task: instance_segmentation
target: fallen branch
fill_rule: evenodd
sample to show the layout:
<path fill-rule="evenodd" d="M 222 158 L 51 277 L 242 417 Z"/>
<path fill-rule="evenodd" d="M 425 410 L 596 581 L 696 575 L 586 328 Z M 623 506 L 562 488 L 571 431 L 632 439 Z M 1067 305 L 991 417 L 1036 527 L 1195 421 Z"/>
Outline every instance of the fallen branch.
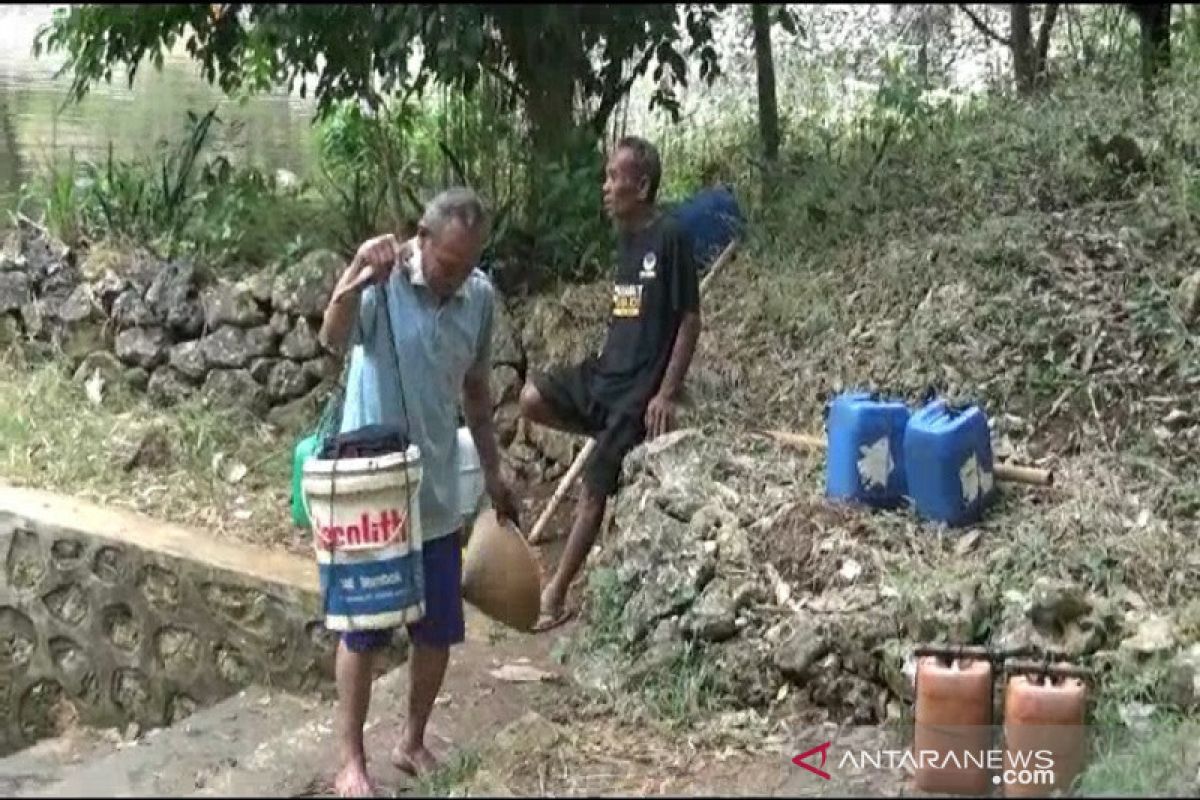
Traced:
<path fill-rule="evenodd" d="M 531 530 L 529 536 L 529 543 L 534 544 L 543 543 L 543 532 L 551 517 L 581 472 L 584 464 L 596 446 L 596 440 L 591 437 L 572 463 L 568 471 L 563 477 L 542 513 Z M 729 243 L 714 262 L 700 284 L 699 290 L 701 297 L 713 279 L 735 255 L 739 242 L 735 239 Z"/>
<path fill-rule="evenodd" d="M 1035 467 L 1003 463 L 993 465 L 996 481 L 1041 486 L 1053 486 L 1054 476 L 1052 471 Z M 800 450 L 813 450 L 824 451 L 827 446 L 825 437 L 774 430 L 763 430 L 757 432 L 778 442 Z"/>

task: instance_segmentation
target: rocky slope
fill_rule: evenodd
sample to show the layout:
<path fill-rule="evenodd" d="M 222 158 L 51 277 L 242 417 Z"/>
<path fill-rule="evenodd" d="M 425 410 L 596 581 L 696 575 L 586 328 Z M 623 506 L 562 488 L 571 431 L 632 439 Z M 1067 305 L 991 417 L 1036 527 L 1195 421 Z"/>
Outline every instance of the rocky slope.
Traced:
<path fill-rule="evenodd" d="M 1061 463 L 1059 491 L 1006 486 L 998 506 L 979 527 L 952 535 L 905 512 L 876 512 L 832 505 L 824 501 L 821 457 L 781 450 L 775 443 L 717 430 L 691 429 L 670 435 L 635 452 L 617 505 L 614 529 L 593 564 L 576 667 L 581 682 L 598 690 L 638 691 L 646 682 L 679 669 L 690 648 L 714 671 L 711 689 L 728 706 L 767 708 L 781 703 L 799 713 L 869 724 L 897 717 L 911 694 L 911 645 L 928 641 L 989 643 L 997 648 L 1027 644 L 1065 654 L 1097 669 L 1108 691 L 1133 675 L 1158 675 L 1157 702 L 1185 711 L 1200 708 L 1200 603 L 1189 589 L 1200 574 L 1192 530 L 1150 514 L 1153 490 L 1142 484 L 1111 495 L 1090 489 L 1091 480 L 1109 470 L 1099 459 L 1079 458 Z"/>

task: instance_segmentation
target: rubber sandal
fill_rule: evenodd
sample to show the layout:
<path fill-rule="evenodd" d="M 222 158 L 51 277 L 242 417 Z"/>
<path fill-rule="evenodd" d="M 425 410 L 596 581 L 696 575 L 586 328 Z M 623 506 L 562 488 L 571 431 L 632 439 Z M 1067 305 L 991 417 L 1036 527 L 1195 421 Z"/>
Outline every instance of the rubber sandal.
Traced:
<path fill-rule="evenodd" d="M 557 615 L 544 614 L 540 616 L 538 621 L 533 628 L 533 633 L 539 633 L 548 631 L 560 626 L 568 621 L 573 617 L 575 612 L 564 607 Z"/>

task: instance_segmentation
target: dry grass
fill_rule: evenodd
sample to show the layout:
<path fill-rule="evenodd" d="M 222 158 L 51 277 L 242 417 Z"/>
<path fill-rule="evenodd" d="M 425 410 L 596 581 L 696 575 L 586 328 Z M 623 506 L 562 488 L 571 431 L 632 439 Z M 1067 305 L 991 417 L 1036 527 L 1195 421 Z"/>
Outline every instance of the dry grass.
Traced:
<path fill-rule="evenodd" d="M 952 398 L 982 402 L 996 422 L 1001 449 L 1021 458 L 1071 455 L 1092 451 L 1132 453 L 1160 462 L 1159 470 L 1183 479 L 1196 470 L 1190 455 L 1200 443 L 1196 389 L 1200 384 L 1199 339 L 1185 328 L 1170 306 L 1169 294 L 1191 268 L 1179 254 L 1195 246 L 1190 233 L 1165 231 L 1155 224 L 1165 214 L 1155 193 L 1135 202 L 1063 213 L 1002 217 L 938 233 L 889 231 L 881 222 L 875 232 L 825 252 L 807 253 L 764 233 L 706 298 L 706 329 L 697 358 L 701 376 L 698 387 L 705 418 L 729 424 L 819 430 L 824 399 L 841 388 L 863 385 L 916 400 L 931 386 Z"/>
<path fill-rule="evenodd" d="M 88 401 L 84 387 L 74 382 L 61 363 L 33 359 L 17 348 L 0 357 L 0 476 L 7 482 L 79 496 L 104 505 L 118 506 L 194 527 L 204 533 L 269 546 L 293 544 L 289 507 L 291 435 L 278 433 L 259 423 L 234 413 L 223 413 L 191 403 L 168 411 L 154 408 L 121 385 L 106 386 L 100 406 Z M 234 484 L 230 465 L 245 465 L 246 475 Z"/>

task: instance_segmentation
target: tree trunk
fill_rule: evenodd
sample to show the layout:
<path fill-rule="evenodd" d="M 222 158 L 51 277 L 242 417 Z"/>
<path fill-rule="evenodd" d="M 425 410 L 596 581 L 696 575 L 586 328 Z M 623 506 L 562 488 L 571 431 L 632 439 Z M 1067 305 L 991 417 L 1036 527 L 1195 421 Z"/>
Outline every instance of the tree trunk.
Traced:
<path fill-rule="evenodd" d="M 917 72 L 922 90 L 928 90 L 930 86 L 928 47 L 930 43 L 930 28 L 929 11 L 927 7 L 921 7 L 918 13 L 917 27 L 918 45 Z"/>
<path fill-rule="evenodd" d="M 1013 3 L 1010 7 L 1010 45 L 1013 62 L 1015 80 L 1019 94 L 1026 95 L 1031 93 L 1035 85 L 1037 72 L 1036 57 L 1033 45 L 1030 4 Z"/>
<path fill-rule="evenodd" d="M 767 163 L 764 184 L 764 194 L 768 191 L 774 175 L 780 142 L 779 124 L 775 76 L 770 36 L 769 6 L 765 4 L 757 3 L 752 6 L 752 17 L 757 74 L 759 124 L 765 159 Z"/>
<path fill-rule="evenodd" d="M 1141 31 L 1141 60 L 1143 91 L 1146 100 L 1151 98 L 1159 74 L 1170 66 L 1170 34 L 1171 4 L 1129 4 L 1129 8 L 1138 18 Z"/>
<path fill-rule="evenodd" d="M 531 160 L 529 166 L 524 223 L 534 231 L 542 215 L 544 179 L 547 169 L 561 163 L 568 157 L 576 126 L 574 113 L 575 77 L 582 46 L 577 19 L 572 6 L 558 6 L 556 10 L 562 15 L 554 24 L 536 26 L 524 8 L 514 8 L 513 13 L 501 17 L 499 24 L 501 36 L 512 60 L 516 82 L 526 89 L 525 110 L 530 130 Z"/>
<path fill-rule="evenodd" d="M 1051 34 L 1059 13 L 1060 3 L 1048 3 L 1045 7 L 1037 39 L 1035 57 L 1035 81 L 1040 83 L 1046 76 L 1048 64 L 1048 54 Z"/>

